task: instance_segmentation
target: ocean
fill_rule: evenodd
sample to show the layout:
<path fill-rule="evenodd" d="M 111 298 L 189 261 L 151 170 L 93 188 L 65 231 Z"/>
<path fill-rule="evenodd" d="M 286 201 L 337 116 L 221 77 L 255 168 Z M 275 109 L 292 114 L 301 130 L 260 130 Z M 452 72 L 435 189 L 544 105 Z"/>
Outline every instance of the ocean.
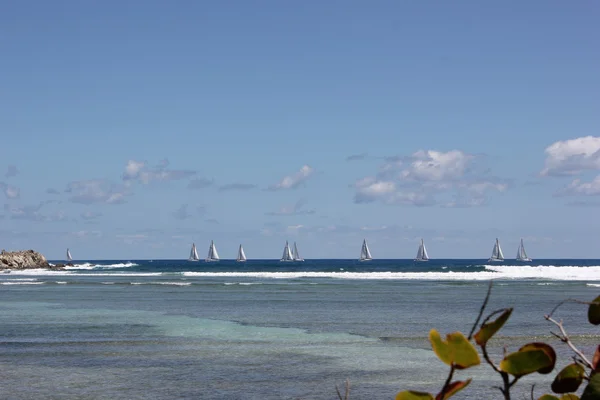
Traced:
<path fill-rule="evenodd" d="M 301 263 L 282 263 L 270 260 L 226 261 L 212 263 L 171 260 L 83 260 L 64 271 L 31 270 L 0 274 L 0 399 L 337 399 L 336 384 L 342 391 L 346 378 L 350 383 L 350 399 L 393 399 L 398 391 L 409 389 L 437 392 L 445 380 L 448 369 L 433 353 L 426 336 L 432 327 L 444 334 L 459 330 L 468 335 L 492 278 L 494 282 L 488 312 L 504 307 L 515 307 L 510 320 L 492 341 L 491 354 L 499 361 L 504 347 L 513 352 L 527 342 L 544 341 L 553 345 L 559 355 L 557 369 L 571 362 L 569 349 L 549 333 L 557 329 L 543 318 L 561 301 L 568 298 L 590 301 L 600 294 L 600 260 L 538 260 L 524 265 L 512 261 L 491 265 L 484 260 L 434 260 L 424 263 L 402 260 L 376 260 L 362 263 L 352 260 L 307 260 Z M 557 311 L 574 343 L 590 356 L 600 341 L 600 331 L 587 323 L 587 306 L 568 302 Z M 457 379 L 473 378 L 473 383 L 452 399 L 500 399 L 500 378 L 485 365 L 458 372 Z M 547 392 L 553 375 L 535 375 L 523 379 L 516 387 L 514 398 L 528 398 L 532 383 L 536 383 L 536 398 Z"/>

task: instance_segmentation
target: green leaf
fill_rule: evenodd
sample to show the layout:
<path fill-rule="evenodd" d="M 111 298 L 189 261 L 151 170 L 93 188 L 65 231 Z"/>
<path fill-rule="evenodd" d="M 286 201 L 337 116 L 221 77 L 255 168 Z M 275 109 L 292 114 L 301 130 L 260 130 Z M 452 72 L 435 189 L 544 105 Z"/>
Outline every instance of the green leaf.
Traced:
<path fill-rule="evenodd" d="M 518 377 L 535 372 L 546 374 L 552 371 L 554 367 L 556 359 L 556 355 L 552 347 L 544 343 L 533 342 L 525 345 L 517 351 L 506 356 L 500 363 L 500 369 L 516 377 Z"/>
<path fill-rule="evenodd" d="M 434 400 L 434 397 L 430 393 L 414 391 L 404 391 L 400 392 L 396 395 L 395 400 Z"/>
<path fill-rule="evenodd" d="M 447 335 L 445 341 L 441 339 L 439 332 L 433 328 L 429 335 L 429 339 L 432 345 L 433 350 L 440 359 L 440 360 L 449 365 L 453 365 L 458 369 L 463 369 L 480 364 L 480 358 L 475 348 L 461 332 L 455 332 Z"/>
<path fill-rule="evenodd" d="M 600 296 L 599 296 L 594 299 L 594 301 L 590 305 L 588 309 L 588 319 L 591 324 L 598 325 L 600 324 Z"/>
<path fill-rule="evenodd" d="M 551 388 L 553 392 L 558 393 L 568 393 L 577 391 L 583 380 L 585 375 L 585 371 L 582 366 L 576 363 L 572 363 L 567 366 L 561 370 L 552 383 Z"/>
<path fill-rule="evenodd" d="M 594 374 L 591 378 L 582 395 L 580 399 L 583 400 L 596 400 L 600 399 L 600 374 Z"/>
<path fill-rule="evenodd" d="M 479 331 L 473 336 L 477 344 L 481 346 L 486 344 L 489 339 L 499 330 L 500 330 L 510 316 L 514 308 L 508 308 L 494 321 L 483 324 Z"/>
<path fill-rule="evenodd" d="M 546 394 L 537 399 L 540 400 L 561 400 L 557 397 L 552 395 Z"/>
<path fill-rule="evenodd" d="M 443 399 L 440 392 L 436 397 L 435 400 L 444 400 L 448 399 L 455 394 L 463 389 L 470 384 L 471 380 L 472 379 L 469 379 L 465 381 L 456 381 L 451 383 L 444 394 Z"/>

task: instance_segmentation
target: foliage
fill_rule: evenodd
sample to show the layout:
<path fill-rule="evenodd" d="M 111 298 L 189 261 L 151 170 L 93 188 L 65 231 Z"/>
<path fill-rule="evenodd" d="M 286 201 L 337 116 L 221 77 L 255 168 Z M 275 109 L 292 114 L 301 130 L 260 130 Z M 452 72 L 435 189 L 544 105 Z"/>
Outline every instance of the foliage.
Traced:
<path fill-rule="evenodd" d="M 470 334 L 466 337 L 460 332 L 454 332 L 446 335 L 446 340 L 442 340 L 441 336 L 435 328 L 430 331 L 429 338 L 434 352 L 442 362 L 450 366 L 448 377 L 437 395 L 419 391 L 407 390 L 397 393 L 395 400 L 446 400 L 469 385 L 471 379 L 464 381 L 453 381 L 454 372 L 459 369 L 467 369 L 481 363 L 475 345 L 479 346 L 485 362 L 501 377 L 502 384 L 499 388 L 506 400 L 511 400 L 511 389 L 523 376 L 535 373 L 548 374 L 553 371 L 556 363 L 556 354 L 551 345 L 539 342 L 527 343 L 514 352 L 505 355 L 499 363 L 493 362 L 487 350 L 488 341 L 500 330 L 510 317 L 513 309 L 507 308 L 494 311 L 483 320 L 478 331 L 474 333 L 484 312 L 491 293 L 492 283 L 490 282 L 487 294 Z M 559 396 L 544 394 L 536 400 L 585 400 L 600 399 L 600 349 L 599 345 L 591 362 L 573 345 L 561 322 L 553 319 L 552 315 L 563 302 L 544 318 L 559 328 L 560 334 L 552 333 L 574 352 L 573 362 L 559 372 L 552 383 L 551 390 Z M 573 300 L 566 300 L 588 305 L 588 320 L 591 324 L 600 325 L 600 295 L 590 303 Z M 586 386 L 580 399 L 575 393 L 584 382 Z M 531 399 L 535 400 L 532 387 Z"/>

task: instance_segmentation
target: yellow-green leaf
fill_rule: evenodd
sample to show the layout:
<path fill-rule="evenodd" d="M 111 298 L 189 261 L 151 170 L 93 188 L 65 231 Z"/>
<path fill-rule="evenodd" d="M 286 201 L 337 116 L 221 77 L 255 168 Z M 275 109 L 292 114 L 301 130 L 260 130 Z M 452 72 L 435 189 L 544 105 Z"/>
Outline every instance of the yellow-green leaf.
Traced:
<path fill-rule="evenodd" d="M 480 358 L 475 348 L 461 332 L 456 332 L 446 335 L 446 341 L 442 340 L 440 334 L 435 329 L 431 329 L 429 336 L 429 339 L 432 345 L 433 350 L 440 359 L 440 360 L 449 365 L 453 365 L 458 369 L 463 369 L 480 364 Z"/>
<path fill-rule="evenodd" d="M 551 388 L 553 392 L 558 393 L 568 393 L 577 391 L 584 378 L 585 374 L 584 368 L 580 365 L 576 363 L 572 363 L 567 366 L 561 370 L 552 383 Z"/>
<path fill-rule="evenodd" d="M 569 394 L 565 394 L 562 396 L 561 396 L 560 400 L 580 400 L 580 398 L 576 395 L 571 393 Z"/>
<path fill-rule="evenodd" d="M 578 396 L 574 394 L 565 394 L 559 398 L 555 396 L 547 394 L 546 394 L 542 396 L 537 400 L 580 400 Z"/>
<path fill-rule="evenodd" d="M 395 400 L 434 400 L 434 397 L 430 393 L 414 391 L 404 391 L 400 392 L 396 395 Z"/>
<path fill-rule="evenodd" d="M 485 345 L 490 338 L 499 330 L 500 330 L 510 316 L 513 310 L 512 308 L 508 308 L 494 321 L 483 324 L 479 331 L 474 335 L 474 339 L 478 345 Z"/>
<path fill-rule="evenodd" d="M 600 399 L 600 374 L 596 373 L 597 374 L 593 374 L 581 397 L 581 400 L 596 400 Z"/>
<path fill-rule="evenodd" d="M 594 301 L 590 305 L 588 309 L 588 319 L 591 324 L 598 325 L 600 324 L 600 296 L 599 296 L 594 299 Z"/>
<path fill-rule="evenodd" d="M 546 374 L 553 370 L 556 359 L 556 355 L 552 347 L 544 343 L 529 343 L 517 351 L 506 356 L 500 363 L 500 369 L 514 376 L 521 376 L 536 372 Z"/>
<path fill-rule="evenodd" d="M 444 400 L 448 399 L 455 394 L 463 389 L 467 386 L 468 386 L 471 381 L 471 379 L 469 379 L 465 381 L 456 381 L 451 383 L 445 392 L 443 398 L 441 392 L 436 396 L 435 400 Z"/>

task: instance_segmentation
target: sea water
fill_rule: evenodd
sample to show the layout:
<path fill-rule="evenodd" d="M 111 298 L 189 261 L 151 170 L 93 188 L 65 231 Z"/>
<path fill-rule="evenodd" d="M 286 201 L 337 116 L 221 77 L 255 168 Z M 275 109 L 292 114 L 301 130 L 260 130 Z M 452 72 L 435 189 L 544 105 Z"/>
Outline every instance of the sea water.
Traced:
<path fill-rule="evenodd" d="M 571 362 L 569 349 L 549 333 L 557 329 L 543 318 L 561 301 L 570 297 L 590 301 L 600 292 L 600 260 L 544 260 L 529 264 L 508 263 L 487 266 L 483 260 L 438 260 L 425 263 L 397 260 L 377 260 L 361 263 L 349 260 L 308 260 L 302 263 L 280 263 L 275 261 L 221 262 L 153 261 L 117 260 L 80 262 L 64 271 L 31 270 L 0 275 L 0 398 L 9 399 L 336 399 L 336 384 L 342 391 L 346 378 L 351 384 L 350 399 L 392 399 L 399 390 L 411 389 L 438 392 L 445 379 L 449 368 L 436 358 L 426 337 L 432 327 L 444 334 L 459 330 L 468 335 L 487 291 L 489 279 L 494 281 L 488 312 L 505 307 L 516 308 L 509 321 L 493 340 L 492 355 L 499 362 L 504 347 L 513 352 L 527 342 L 546 341 L 554 346 L 559 356 L 558 368 Z M 598 329 L 586 323 L 586 305 L 566 303 L 557 312 L 574 342 L 591 357 L 600 337 Z M 456 374 L 456 379 L 473 378 L 473 384 L 453 398 L 460 399 L 502 398 L 496 388 L 501 380 L 485 364 Z M 535 375 L 523 379 L 516 387 L 515 399 L 527 395 L 535 382 L 537 397 L 548 390 L 553 375 Z"/>

